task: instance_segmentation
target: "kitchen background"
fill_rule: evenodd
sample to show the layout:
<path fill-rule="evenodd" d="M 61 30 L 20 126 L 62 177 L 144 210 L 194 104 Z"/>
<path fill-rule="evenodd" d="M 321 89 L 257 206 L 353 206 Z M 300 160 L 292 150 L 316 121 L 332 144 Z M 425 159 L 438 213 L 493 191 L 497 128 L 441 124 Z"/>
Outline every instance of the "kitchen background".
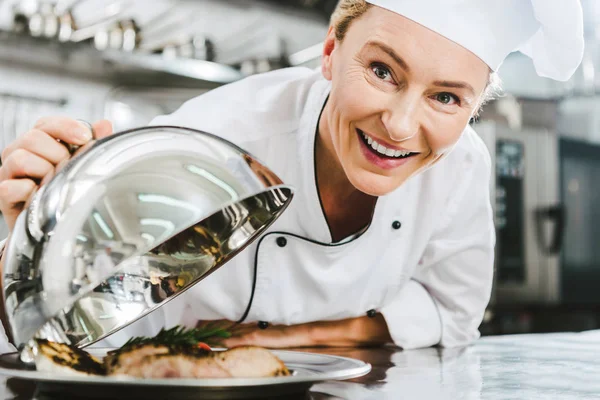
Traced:
<path fill-rule="evenodd" d="M 26 131 L 39 116 L 61 114 L 92 121 L 103 117 L 112 120 L 117 131 L 144 125 L 154 116 L 173 111 L 184 101 L 213 88 L 252 74 L 288 66 L 319 66 L 320 43 L 328 30 L 328 18 L 337 0 L 151 0 L 4 0 L 0 0 L 0 149 Z M 537 77 L 529 59 L 516 53 L 508 59 L 499 71 L 506 95 L 488 105 L 473 124 L 488 146 L 494 161 L 495 178 L 490 188 L 494 202 L 498 235 L 494 294 L 481 329 L 483 334 L 587 330 L 600 328 L 600 215 L 600 98 L 597 94 L 600 78 L 600 0 L 583 0 L 587 44 L 584 61 L 574 77 L 564 84 Z M 0 223 L 0 237 L 6 237 L 6 227 Z"/>

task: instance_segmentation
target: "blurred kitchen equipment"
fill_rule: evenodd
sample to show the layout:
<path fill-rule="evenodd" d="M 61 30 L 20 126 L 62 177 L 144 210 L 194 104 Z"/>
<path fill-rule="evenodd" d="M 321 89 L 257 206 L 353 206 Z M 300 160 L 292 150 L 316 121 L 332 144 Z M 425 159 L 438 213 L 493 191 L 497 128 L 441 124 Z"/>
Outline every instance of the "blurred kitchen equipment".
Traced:
<path fill-rule="evenodd" d="M 267 168 L 241 149 L 223 139 L 191 129 L 172 127 L 148 127 L 119 133 L 82 147 L 71 161 L 37 191 L 18 218 L 6 249 L 3 284 L 6 309 L 15 342 L 25 362 L 31 360 L 28 346 L 34 346 L 33 337 L 84 346 L 94 342 L 135 321 L 189 288 L 220 267 L 244 248 L 277 219 L 292 199 L 293 191 Z M 108 258 L 101 266 L 95 262 L 99 257 Z"/>
<path fill-rule="evenodd" d="M 289 6 L 301 9 L 315 11 L 324 18 L 328 19 L 334 10 L 338 3 L 338 0 L 283 0 L 285 1 L 277 0 L 264 0 L 276 4 L 280 6 L 283 4 L 289 7 Z"/>
<path fill-rule="evenodd" d="M 0 32 L 0 60 L 40 71 L 60 71 L 68 77 L 90 80 L 110 85 L 132 85 L 150 87 L 159 87 L 213 88 L 219 85 L 233 82 L 244 77 L 239 70 L 231 66 L 211 61 L 182 58 L 175 63 L 156 54 L 149 54 L 138 51 L 127 53 L 121 50 L 108 50 L 100 52 L 87 44 L 73 44 L 63 47 L 59 45 L 49 46 L 43 41 L 9 32 Z"/>
<path fill-rule="evenodd" d="M 497 233 L 494 300 L 496 304 L 560 304 L 563 300 L 561 285 L 561 252 L 566 230 L 565 219 L 572 210 L 565 207 L 561 199 L 559 165 L 559 142 L 557 134 L 546 129 L 534 128 L 511 129 L 503 123 L 484 121 L 475 126 L 477 133 L 482 136 L 492 155 L 494 176 L 492 189 Z"/>
<path fill-rule="evenodd" d="M 156 54 L 162 54 L 166 59 L 183 58 L 190 58 L 209 61 L 215 61 L 215 46 L 211 39 L 204 34 L 200 33 L 177 32 L 183 27 L 187 26 L 198 20 L 198 16 L 193 14 L 174 21 L 169 21 L 167 17 L 177 8 L 173 6 L 166 11 L 166 13 L 161 13 L 150 20 L 143 22 L 141 29 L 141 37 L 138 43 L 140 51 Z"/>
<path fill-rule="evenodd" d="M 107 61 L 113 61 L 115 68 L 122 70 L 129 67 L 133 69 L 145 71 L 154 71 L 181 77 L 191 78 L 200 82 L 204 81 L 208 84 L 226 84 L 237 80 L 243 78 L 242 74 L 238 69 L 225 65 L 204 60 L 191 59 L 181 58 L 175 63 L 163 57 L 156 55 L 140 53 L 136 52 L 129 54 L 125 58 L 120 52 L 108 51 L 103 54 L 103 59 Z"/>
<path fill-rule="evenodd" d="M 129 7 L 133 5 L 133 2 L 128 0 L 118 0 L 104 6 L 100 17 L 95 16 L 84 25 L 80 22 L 77 29 L 72 32 L 68 41 L 76 42 L 80 42 L 94 38 L 97 33 L 105 30 L 117 23 L 123 14 Z"/>
<path fill-rule="evenodd" d="M 46 2 L 40 2 L 38 11 L 29 18 L 28 25 L 28 30 L 31 35 L 35 37 L 43 37 L 52 38 L 57 36 L 59 27 L 58 16 L 54 12 L 54 8 L 53 4 Z"/>
<path fill-rule="evenodd" d="M 37 4 L 37 10 L 27 17 L 28 32 L 33 36 L 51 38 L 57 38 L 63 42 L 68 41 L 72 32 L 76 29 L 75 23 L 72 12 L 73 7 L 85 0 L 58 0 L 54 3 L 40 0 Z M 18 31 L 18 21 L 20 16 L 15 15 L 14 20 Z"/>
<path fill-rule="evenodd" d="M 20 33 L 27 33 L 35 37 L 55 38 L 62 42 L 80 42 L 94 37 L 95 33 L 115 23 L 126 8 L 132 5 L 131 0 L 118 0 L 103 6 L 101 11 L 92 13 L 94 17 L 82 23 L 74 18 L 74 9 L 86 0 L 59 0 L 55 3 L 39 0 L 29 4 L 26 8 L 19 7 L 20 2 L 13 8 L 13 31 Z"/>
<path fill-rule="evenodd" d="M 157 116 L 169 114 L 175 111 L 185 102 L 210 90 L 209 88 L 199 89 L 201 88 L 151 88 L 124 86 L 120 86 L 111 90 L 105 98 L 103 117 L 111 121 L 115 130 L 119 131 L 147 125 Z"/>
<path fill-rule="evenodd" d="M 29 19 L 25 13 L 15 7 L 13 10 L 13 15 L 12 30 L 19 34 L 24 34 L 28 33 L 28 23 Z"/>
<path fill-rule="evenodd" d="M 77 27 L 73 13 L 73 7 L 85 0 L 71 0 L 68 5 L 66 1 L 60 2 L 62 1 L 58 0 L 55 6 L 56 14 L 58 15 L 59 27 L 57 37 L 60 42 L 66 42 L 70 41 L 72 34 L 77 28 Z"/>
<path fill-rule="evenodd" d="M 108 49 L 117 50 L 122 50 L 130 52 L 136 49 L 141 39 L 139 35 L 140 31 L 140 28 L 134 19 L 125 19 L 114 22 L 114 24 L 106 29 L 99 29 L 94 36 L 94 45 L 98 50 L 103 51 Z"/>
<path fill-rule="evenodd" d="M 226 37 L 220 37 L 215 46 L 217 49 L 216 56 L 219 61 L 231 65 L 239 64 L 246 60 L 252 59 L 253 60 L 273 58 L 278 58 L 286 51 L 286 45 L 285 41 L 281 36 L 278 31 L 269 26 L 265 26 L 260 20 L 253 20 L 243 27 L 239 27 Z"/>
<path fill-rule="evenodd" d="M 197 19 L 197 15 L 190 15 L 183 19 L 179 19 L 174 21 L 169 21 L 170 16 L 177 10 L 177 3 L 174 3 L 166 9 L 159 12 L 148 20 L 146 21 L 141 21 L 138 27 L 138 33 L 137 44 L 140 49 L 147 52 L 153 52 L 154 49 L 148 47 L 147 43 L 152 41 L 152 37 L 159 37 L 159 41 L 164 41 L 165 37 L 169 37 L 173 32 L 190 23 Z"/>
<path fill-rule="evenodd" d="M 289 55 L 288 59 L 290 66 L 305 66 L 311 68 L 319 66 L 320 64 L 323 51 L 323 42 L 321 42 L 307 48 L 294 53 Z"/>
<path fill-rule="evenodd" d="M 29 33 L 29 21 L 30 17 L 38 11 L 40 5 L 39 2 L 41 0 L 33 0 L 29 1 L 19 1 L 15 2 L 12 6 L 12 17 L 13 23 L 12 27 L 13 31 L 23 34 Z"/>
<path fill-rule="evenodd" d="M 287 58 L 283 55 L 278 58 L 267 58 L 249 59 L 242 61 L 239 65 L 240 70 L 242 74 L 246 76 L 263 73 L 271 71 L 278 69 L 285 68 L 290 66 L 287 61 Z"/>
<path fill-rule="evenodd" d="M 161 54 L 167 59 L 182 58 L 190 58 L 210 61 L 214 61 L 214 44 L 206 36 L 199 34 L 181 34 L 170 39 L 163 44 L 151 50 L 150 53 Z M 94 44 L 96 48 L 101 51 L 109 49 L 117 50 L 121 49 L 128 52 L 131 52 L 139 47 L 145 37 L 145 33 L 135 20 L 131 19 L 119 20 L 115 25 L 105 30 L 99 30 L 94 37 Z"/>
<path fill-rule="evenodd" d="M 125 51 L 130 52 L 137 48 L 140 39 L 139 34 L 140 29 L 135 20 L 133 19 L 127 19 L 120 22 L 121 31 L 123 36 L 121 48 Z"/>
<path fill-rule="evenodd" d="M 560 177 L 560 184 L 565 224 L 564 241 L 561 254 L 561 302 L 570 304 L 593 306 L 595 311 L 600 303 L 600 293 L 597 288 L 600 277 L 600 247 L 597 242 L 600 235 L 600 210 L 598 206 L 600 199 L 600 145 L 579 139 L 564 137 L 559 140 L 559 156 L 561 172 Z"/>
<path fill-rule="evenodd" d="M 263 54 L 256 57 L 245 58 L 241 63 L 233 65 L 238 66 L 242 73 L 247 76 L 255 74 L 263 73 L 274 70 L 288 67 L 290 66 L 287 49 L 287 44 L 283 38 L 278 36 L 275 36 L 270 38 L 271 45 L 269 50 L 263 51 Z"/>
<path fill-rule="evenodd" d="M 32 127 L 36 119 L 43 115 L 47 115 L 58 114 L 62 112 L 67 104 L 67 100 L 63 98 L 48 98 L 37 96 L 13 93 L 6 93 L 0 92 L 0 114 L 1 122 L 0 126 L 1 130 L 0 135 L 0 152 L 9 144 L 13 142 L 19 135 L 24 133 Z"/>
<path fill-rule="evenodd" d="M 159 52 L 165 59 L 186 58 L 190 58 L 209 61 L 214 61 L 215 57 L 215 52 L 214 45 L 210 39 L 203 35 L 199 34 L 197 35 L 185 35 L 166 44 L 159 50 L 154 50 L 154 52 Z"/>
<path fill-rule="evenodd" d="M 149 20 L 141 22 L 131 19 L 124 19 L 117 21 L 111 26 L 98 30 L 94 35 L 94 45 L 98 50 L 119 49 L 129 52 L 138 49 L 149 53 L 162 54 L 166 59 L 182 58 L 191 58 L 210 61 L 214 61 L 214 45 L 211 40 L 202 34 L 182 33 L 176 32 L 199 18 L 195 15 L 189 15 L 184 18 L 167 23 L 169 15 L 176 11 L 176 4 L 156 15 Z"/>

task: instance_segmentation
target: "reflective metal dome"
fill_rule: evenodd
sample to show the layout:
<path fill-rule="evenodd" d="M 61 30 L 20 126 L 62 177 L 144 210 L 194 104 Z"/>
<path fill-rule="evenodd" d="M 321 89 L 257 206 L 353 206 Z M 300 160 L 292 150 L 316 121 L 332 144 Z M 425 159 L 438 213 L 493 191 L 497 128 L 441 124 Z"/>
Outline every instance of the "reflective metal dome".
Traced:
<path fill-rule="evenodd" d="M 218 137 L 199 131 L 180 127 L 154 126 L 122 132 L 86 145 L 47 183 L 42 185 L 18 219 L 5 254 L 3 285 L 6 309 L 16 345 L 21 349 L 30 346 L 34 337 L 83 346 L 92 343 L 133 322 L 192 286 L 224 264 L 242 250 L 279 217 L 292 199 L 293 191 L 265 166 L 238 147 Z"/>

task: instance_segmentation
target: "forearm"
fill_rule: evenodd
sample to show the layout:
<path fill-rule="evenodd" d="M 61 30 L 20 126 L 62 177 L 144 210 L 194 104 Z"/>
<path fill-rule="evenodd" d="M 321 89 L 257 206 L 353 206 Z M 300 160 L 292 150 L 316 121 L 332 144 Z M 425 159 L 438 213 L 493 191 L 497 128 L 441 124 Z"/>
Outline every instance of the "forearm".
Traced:
<path fill-rule="evenodd" d="M 271 325 L 262 330 L 257 323 L 235 324 L 229 328 L 232 337 L 223 340 L 221 346 L 232 347 L 244 345 L 253 345 L 271 348 L 327 347 L 362 347 L 382 345 L 393 342 L 384 318 L 380 313 L 371 318 L 367 316 L 334 321 L 319 321 L 293 325 Z M 233 324 L 227 321 L 220 321 L 226 323 Z"/>
<path fill-rule="evenodd" d="M 382 345 L 393 342 L 383 315 L 377 314 L 373 317 L 365 316 L 337 321 L 322 321 L 311 324 L 310 334 L 313 343 L 319 346 L 337 346 L 335 347 L 349 346 L 354 347 Z"/>

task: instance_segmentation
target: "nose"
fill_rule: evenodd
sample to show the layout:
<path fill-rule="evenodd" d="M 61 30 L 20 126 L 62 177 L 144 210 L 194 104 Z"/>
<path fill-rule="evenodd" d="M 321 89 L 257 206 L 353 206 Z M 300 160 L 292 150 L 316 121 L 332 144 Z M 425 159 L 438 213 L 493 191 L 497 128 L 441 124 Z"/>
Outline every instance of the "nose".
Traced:
<path fill-rule="evenodd" d="M 391 139 L 397 142 L 402 142 L 410 139 L 417 135 L 419 127 L 420 96 L 405 92 L 394 98 L 390 104 L 382 114 L 382 121 Z"/>

